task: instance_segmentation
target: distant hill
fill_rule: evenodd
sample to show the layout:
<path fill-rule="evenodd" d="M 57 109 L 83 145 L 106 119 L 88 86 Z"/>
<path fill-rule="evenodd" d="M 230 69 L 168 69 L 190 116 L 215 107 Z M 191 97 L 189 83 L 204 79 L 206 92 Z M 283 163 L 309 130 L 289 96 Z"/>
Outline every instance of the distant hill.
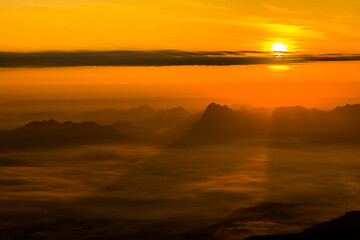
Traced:
<path fill-rule="evenodd" d="M 175 121 L 178 119 L 180 119 L 191 116 L 189 115 L 191 114 L 187 111 L 181 106 L 180 107 L 169 109 L 160 109 L 157 113 L 155 119 L 163 120 L 168 121 L 166 120 L 171 120 Z"/>
<path fill-rule="evenodd" d="M 148 105 L 144 104 L 146 105 L 141 105 L 138 107 L 134 107 L 128 110 L 119 110 L 114 108 L 102 109 L 94 111 L 88 112 L 86 112 L 82 115 L 82 119 L 86 121 L 92 121 L 104 123 L 112 123 L 120 121 L 141 121 L 150 119 L 156 116 L 157 111 Z"/>
<path fill-rule="evenodd" d="M 360 211 L 356 211 L 352 212 L 348 212 L 343 216 L 339 218 L 332 220 L 328 222 L 322 223 L 315 226 L 307 229 L 300 233 L 294 234 L 271 235 L 269 236 L 258 236 L 247 238 L 245 240 L 322 240 L 320 239 L 329 240 L 335 239 L 338 240 L 356 240 L 360 239 Z"/>
<path fill-rule="evenodd" d="M 187 119 L 192 115 L 181 106 L 180 107 L 168 109 L 161 109 L 157 111 L 154 117 L 148 120 L 143 122 L 142 124 L 152 128 L 165 128 L 174 127 L 180 123 L 181 123 Z"/>
<path fill-rule="evenodd" d="M 120 133 L 110 126 L 102 126 L 92 122 L 74 123 L 70 121 L 62 123 L 53 120 L 47 121 L 37 121 L 31 122 L 24 126 L 23 127 L 8 131 L 0 131 L 0 150 L 23 149 L 23 148 L 30 149 L 37 148 L 60 147 L 70 146 L 82 144 L 100 143 L 121 141 L 123 137 Z"/>
<path fill-rule="evenodd" d="M 327 126 L 324 125 L 324 123 L 328 117 L 328 112 L 318 110 L 314 109 L 309 110 L 299 106 L 293 107 L 283 107 L 275 109 L 272 115 L 272 134 L 276 136 L 304 137 L 307 136 L 322 134 L 326 133 Z"/>
<path fill-rule="evenodd" d="M 17 120 L 22 121 L 29 121 L 51 119 L 55 119 L 57 120 L 66 118 L 66 115 L 60 112 L 27 112 L 19 116 Z"/>
<path fill-rule="evenodd" d="M 211 103 L 204 112 L 200 120 L 195 124 L 193 128 L 180 138 L 176 144 L 210 143 L 223 142 L 231 139 L 248 138 L 271 138 L 275 139 L 284 137 L 291 138 L 307 139 L 307 141 L 322 142 L 356 142 L 360 141 L 360 105 L 347 105 L 342 107 L 338 107 L 331 111 L 323 111 L 315 109 L 307 109 L 301 106 L 289 107 L 283 107 L 275 109 L 271 115 L 264 111 L 252 111 L 243 107 L 236 111 L 232 110 L 227 106 L 222 106 L 215 103 Z"/>
<path fill-rule="evenodd" d="M 335 113 L 339 113 L 344 114 L 350 116 L 355 116 L 359 117 L 360 115 L 360 104 L 356 104 L 352 105 L 348 104 L 344 106 L 339 106 L 335 108 L 335 109 L 330 112 Z"/>
<path fill-rule="evenodd" d="M 272 127 L 271 127 L 273 136 L 302 137 L 310 138 L 314 140 L 329 141 L 360 141 L 360 105 L 346 105 L 342 107 L 338 107 L 331 111 L 322 111 L 314 109 L 309 110 L 299 106 L 295 107 L 286 107 L 275 109 L 272 118 Z"/>
<path fill-rule="evenodd" d="M 171 144 L 173 140 L 177 138 L 185 131 L 189 128 L 193 126 L 193 120 L 194 115 L 189 113 L 182 107 L 177 107 L 179 108 L 163 109 L 157 110 L 155 115 L 149 119 L 134 121 L 121 120 L 116 122 L 111 125 L 122 134 L 130 141 L 138 143 L 155 144 Z"/>
<path fill-rule="evenodd" d="M 134 107 L 128 110 L 123 110 L 112 108 L 106 109 L 102 109 L 90 112 L 86 112 L 82 115 L 82 119 L 86 121 L 93 121 L 101 123 L 112 124 L 123 121 L 127 121 L 133 124 L 135 123 L 137 124 L 159 127 L 167 127 L 175 125 L 179 122 L 192 115 L 181 106 L 176 108 L 165 109 L 155 110 L 150 106 L 145 104 L 138 107 Z"/>

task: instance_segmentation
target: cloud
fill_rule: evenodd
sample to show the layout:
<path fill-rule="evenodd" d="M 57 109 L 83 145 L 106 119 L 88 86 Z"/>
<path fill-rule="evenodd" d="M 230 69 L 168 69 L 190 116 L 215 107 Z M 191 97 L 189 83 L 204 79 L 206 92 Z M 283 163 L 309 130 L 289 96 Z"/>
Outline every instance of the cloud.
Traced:
<path fill-rule="evenodd" d="M 37 52 L 0 52 L 0 67 L 14 68 L 19 67 L 65 67 L 88 66 L 191 66 L 195 65 L 214 66 L 242 65 L 259 64 L 284 64 L 325 61 L 360 61 L 360 54 L 302 54 L 288 53 L 281 57 L 277 57 L 268 52 L 250 51 L 197 51 L 193 52 L 173 50 L 141 51 L 135 51 L 121 50 L 119 51 L 85 51 L 63 52 L 59 51 Z"/>

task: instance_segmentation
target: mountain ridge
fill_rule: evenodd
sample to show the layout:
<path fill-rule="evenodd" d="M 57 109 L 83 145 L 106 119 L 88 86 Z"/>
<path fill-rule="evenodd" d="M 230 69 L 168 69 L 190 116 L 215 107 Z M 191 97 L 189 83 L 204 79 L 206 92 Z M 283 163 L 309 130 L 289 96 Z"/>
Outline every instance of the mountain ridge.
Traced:
<path fill-rule="evenodd" d="M 63 147 L 80 145 L 85 144 L 117 142 L 124 140 L 124 138 L 120 133 L 110 126 L 102 126 L 93 122 L 89 122 L 75 123 L 71 121 L 60 123 L 54 120 L 47 120 L 43 121 L 34 121 L 29 123 L 22 127 L 12 130 L 6 130 L 0 131 L 0 150 L 21 149 L 35 149 L 42 148 Z"/>

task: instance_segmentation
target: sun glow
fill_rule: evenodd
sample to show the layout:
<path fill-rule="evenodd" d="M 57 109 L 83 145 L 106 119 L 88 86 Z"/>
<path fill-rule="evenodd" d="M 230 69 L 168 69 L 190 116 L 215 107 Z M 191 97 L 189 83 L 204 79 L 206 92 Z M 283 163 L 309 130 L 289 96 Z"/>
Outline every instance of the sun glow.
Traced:
<path fill-rule="evenodd" d="M 271 65 L 267 67 L 269 68 L 267 69 L 273 70 L 271 71 L 279 72 L 291 70 L 291 67 L 288 65 Z"/>
<path fill-rule="evenodd" d="M 283 43 L 278 42 L 276 43 L 271 44 L 271 48 L 270 51 L 283 52 L 288 52 L 288 45 L 283 44 Z"/>

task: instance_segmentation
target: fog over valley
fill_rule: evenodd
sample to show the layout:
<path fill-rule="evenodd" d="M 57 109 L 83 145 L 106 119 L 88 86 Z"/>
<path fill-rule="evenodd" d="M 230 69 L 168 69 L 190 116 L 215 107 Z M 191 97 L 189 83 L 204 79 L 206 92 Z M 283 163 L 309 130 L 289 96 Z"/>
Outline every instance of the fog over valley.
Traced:
<path fill-rule="evenodd" d="M 270 109 L 237 104 L 230 107 L 213 103 L 198 111 L 189 111 L 180 106 L 169 108 L 155 108 L 146 103 L 127 108 L 106 108 L 69 114 L 58 111 L 28 112 L 12 116 L 22 126 L 0 131 L 0 180 L 1 202 L 8 207 L 0 209 L 1 239 L 227 239 L 240 239 L 256 235 L 295 233 L 319 223 L 338 217 L 346 212 L 358 209 L 360 170 L 359 132 L 360 106 L 356 105 L 339 106 L 329 111 L 303 108 L 299 106 Z M 70 121 L 70 116 L 76 116 L 76 121 Z"/>

